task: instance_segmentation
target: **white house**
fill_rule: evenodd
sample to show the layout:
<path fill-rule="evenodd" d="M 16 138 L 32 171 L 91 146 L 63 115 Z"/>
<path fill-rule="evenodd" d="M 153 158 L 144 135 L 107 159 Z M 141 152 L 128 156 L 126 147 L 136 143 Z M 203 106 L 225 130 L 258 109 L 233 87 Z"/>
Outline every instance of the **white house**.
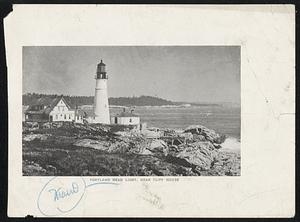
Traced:
<path fill-rule="evenodd" d="M 49 114 L 50 121 L 52 122 L 59 121 L 68 121 L 70 122 L 74 120 L 75 118 L 75 110 L 71 109 L 71 108 L 66 101 L 62 98 L 61 98 L 57 104 L 53 107 Z"/>
<path fill-rule="evenodd" d="M 38 99 L 35 103 L 28 108 L 25 113 L 25 121 L 30 122 L 54 122 L 61 121 L 70 122 L 83 123 L 84 112 L 75 108 L 71 107 L 71 105 L 62 97 L 61 97 L 53 99 L 49 98 L 42 98 Z"/>
<path fill-rule="evenodd" d="M 140 123 L 140 117 L 137 115 L 132 112 L 134 111 L 128 112 L 124 111 L 117 115 L 111 118 L 111 122 L 112 124 L 129 125 L 139 125 Z"/>

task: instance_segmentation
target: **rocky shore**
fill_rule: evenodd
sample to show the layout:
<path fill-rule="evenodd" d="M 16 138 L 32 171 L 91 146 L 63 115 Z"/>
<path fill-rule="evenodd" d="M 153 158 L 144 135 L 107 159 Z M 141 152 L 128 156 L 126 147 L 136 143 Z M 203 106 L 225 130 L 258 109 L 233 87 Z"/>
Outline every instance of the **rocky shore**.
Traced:
<path fill-rule="evenodd" d="M 212 130 L 200 125 L 191 126 L 185 129 L 180 130 L 166 129 L 147 129 L 140 131 L 128 126 L 89 124 L 79 124 L 63 122 L 57 123 L 46 123 L 42 125 L 23 123 L 23 175 L 53 175 L 66 176 L 71 175 L 75 176 L 86 175 L 90 176 L 94 175 L 103 176 L 197 176 L 201 175 L 208 176 L 236 176 L 240 175 L 240 154 L 235 152 L 224 151 L 220 148 L 226 137 L 217 133 Z"/>

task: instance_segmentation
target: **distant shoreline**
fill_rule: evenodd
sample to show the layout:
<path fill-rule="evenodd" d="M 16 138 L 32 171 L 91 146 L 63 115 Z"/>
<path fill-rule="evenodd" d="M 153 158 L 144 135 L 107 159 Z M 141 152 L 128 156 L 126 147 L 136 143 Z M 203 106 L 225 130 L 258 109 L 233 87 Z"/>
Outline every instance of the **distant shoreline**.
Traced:
<path fill-rule="evenodd" d="M 172 101 L 157 97 L 151 96 L 146 96 L 142 95 L 137 97 L 133 96 L 133 97 L 109 97 L 109 103 L 111 107 L 134 107 L 132 106 L 141 107 L 177 107 L 204 106 L 240 106 L 240 103 L 230 102 L 198 102 L 176 101 Z M 31 93 L 27 93 L 22 95 L 22 104 L 26 106 L 27 105 L 31 105 L 35 103 L 38 99 L 43 98 L 49 98 L 54 99 L 54 98 L 63 96 L 71 105 L 78 106 L 89 106 L 93 105 L 94 101 L 94 96 L 72 96 L 68 95 L 48 94 Z"/>
<path fill-rule="evenodd" d="M 196 104 L 198 105 L 192 104 L 184 104 L 182 105 L 109 105 L 109 108 L 128 108 L 132 107 L 145 108 L 184 108 L 201 107 L 225 107 L 230 105 L 218 104 Z M 94 106 L 92 105 L 82 105 L 79 107 L 84 108 L 91 108 Z M 233 107 L 240 108 L 240 106 L 238 105 L 233 105 L 229 107 Z"/>

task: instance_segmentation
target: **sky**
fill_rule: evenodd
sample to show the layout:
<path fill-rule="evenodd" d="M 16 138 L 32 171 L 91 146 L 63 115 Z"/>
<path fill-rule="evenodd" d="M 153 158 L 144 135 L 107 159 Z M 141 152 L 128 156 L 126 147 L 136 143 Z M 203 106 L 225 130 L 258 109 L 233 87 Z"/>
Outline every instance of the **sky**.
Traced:
<path fill-rule="evenodd" d="M 146 95 L 155 96 L 173 101 L 188 102 L 229 102 L 240 103 L 240 46 L 234 46 L 87 46 L 54 46 L 25 46 L 23 50 L 23 93 L 33 92 L 37 93 L 88 96 L 93 96 L 95 89 L 95 77 L 97 65 L 102 59 L 106 66 L 108 77 L 108 97 L 126 97 Z"/>

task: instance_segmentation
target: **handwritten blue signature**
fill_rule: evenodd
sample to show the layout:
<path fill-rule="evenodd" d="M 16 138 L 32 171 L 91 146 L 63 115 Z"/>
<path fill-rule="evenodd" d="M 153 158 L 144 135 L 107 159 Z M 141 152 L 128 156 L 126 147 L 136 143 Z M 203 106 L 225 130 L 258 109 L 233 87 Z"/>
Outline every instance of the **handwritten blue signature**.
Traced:
<path fill-rule="evenodd" d="M 58 201 L 59 200 L 70 196 L 79 192 L 79 185 L 77 183 L 73 182 L 72 183 L 71 188 L 69 189 L 64 190 L 62 187 L 60 187 L 57 189 L 50 189 L 47 191 L 52 192 L 53 192 L 54 200 L 54 201 Z"/>
<path fill-rule="evenodd" d="M 43 187 L 38 196 L 37 203 L 38 210 L 45 216 L 58 216 L 69 212 L 76 208 L 82 199 L 85 193 L 86 189 L 96 185 L 119 185 L 118 183 L 108 182 L 98 182 L 92 183 L 87 185 L 85 180 L 81 177 L 69 178 L 54 177 L 47 182 Z"/>

